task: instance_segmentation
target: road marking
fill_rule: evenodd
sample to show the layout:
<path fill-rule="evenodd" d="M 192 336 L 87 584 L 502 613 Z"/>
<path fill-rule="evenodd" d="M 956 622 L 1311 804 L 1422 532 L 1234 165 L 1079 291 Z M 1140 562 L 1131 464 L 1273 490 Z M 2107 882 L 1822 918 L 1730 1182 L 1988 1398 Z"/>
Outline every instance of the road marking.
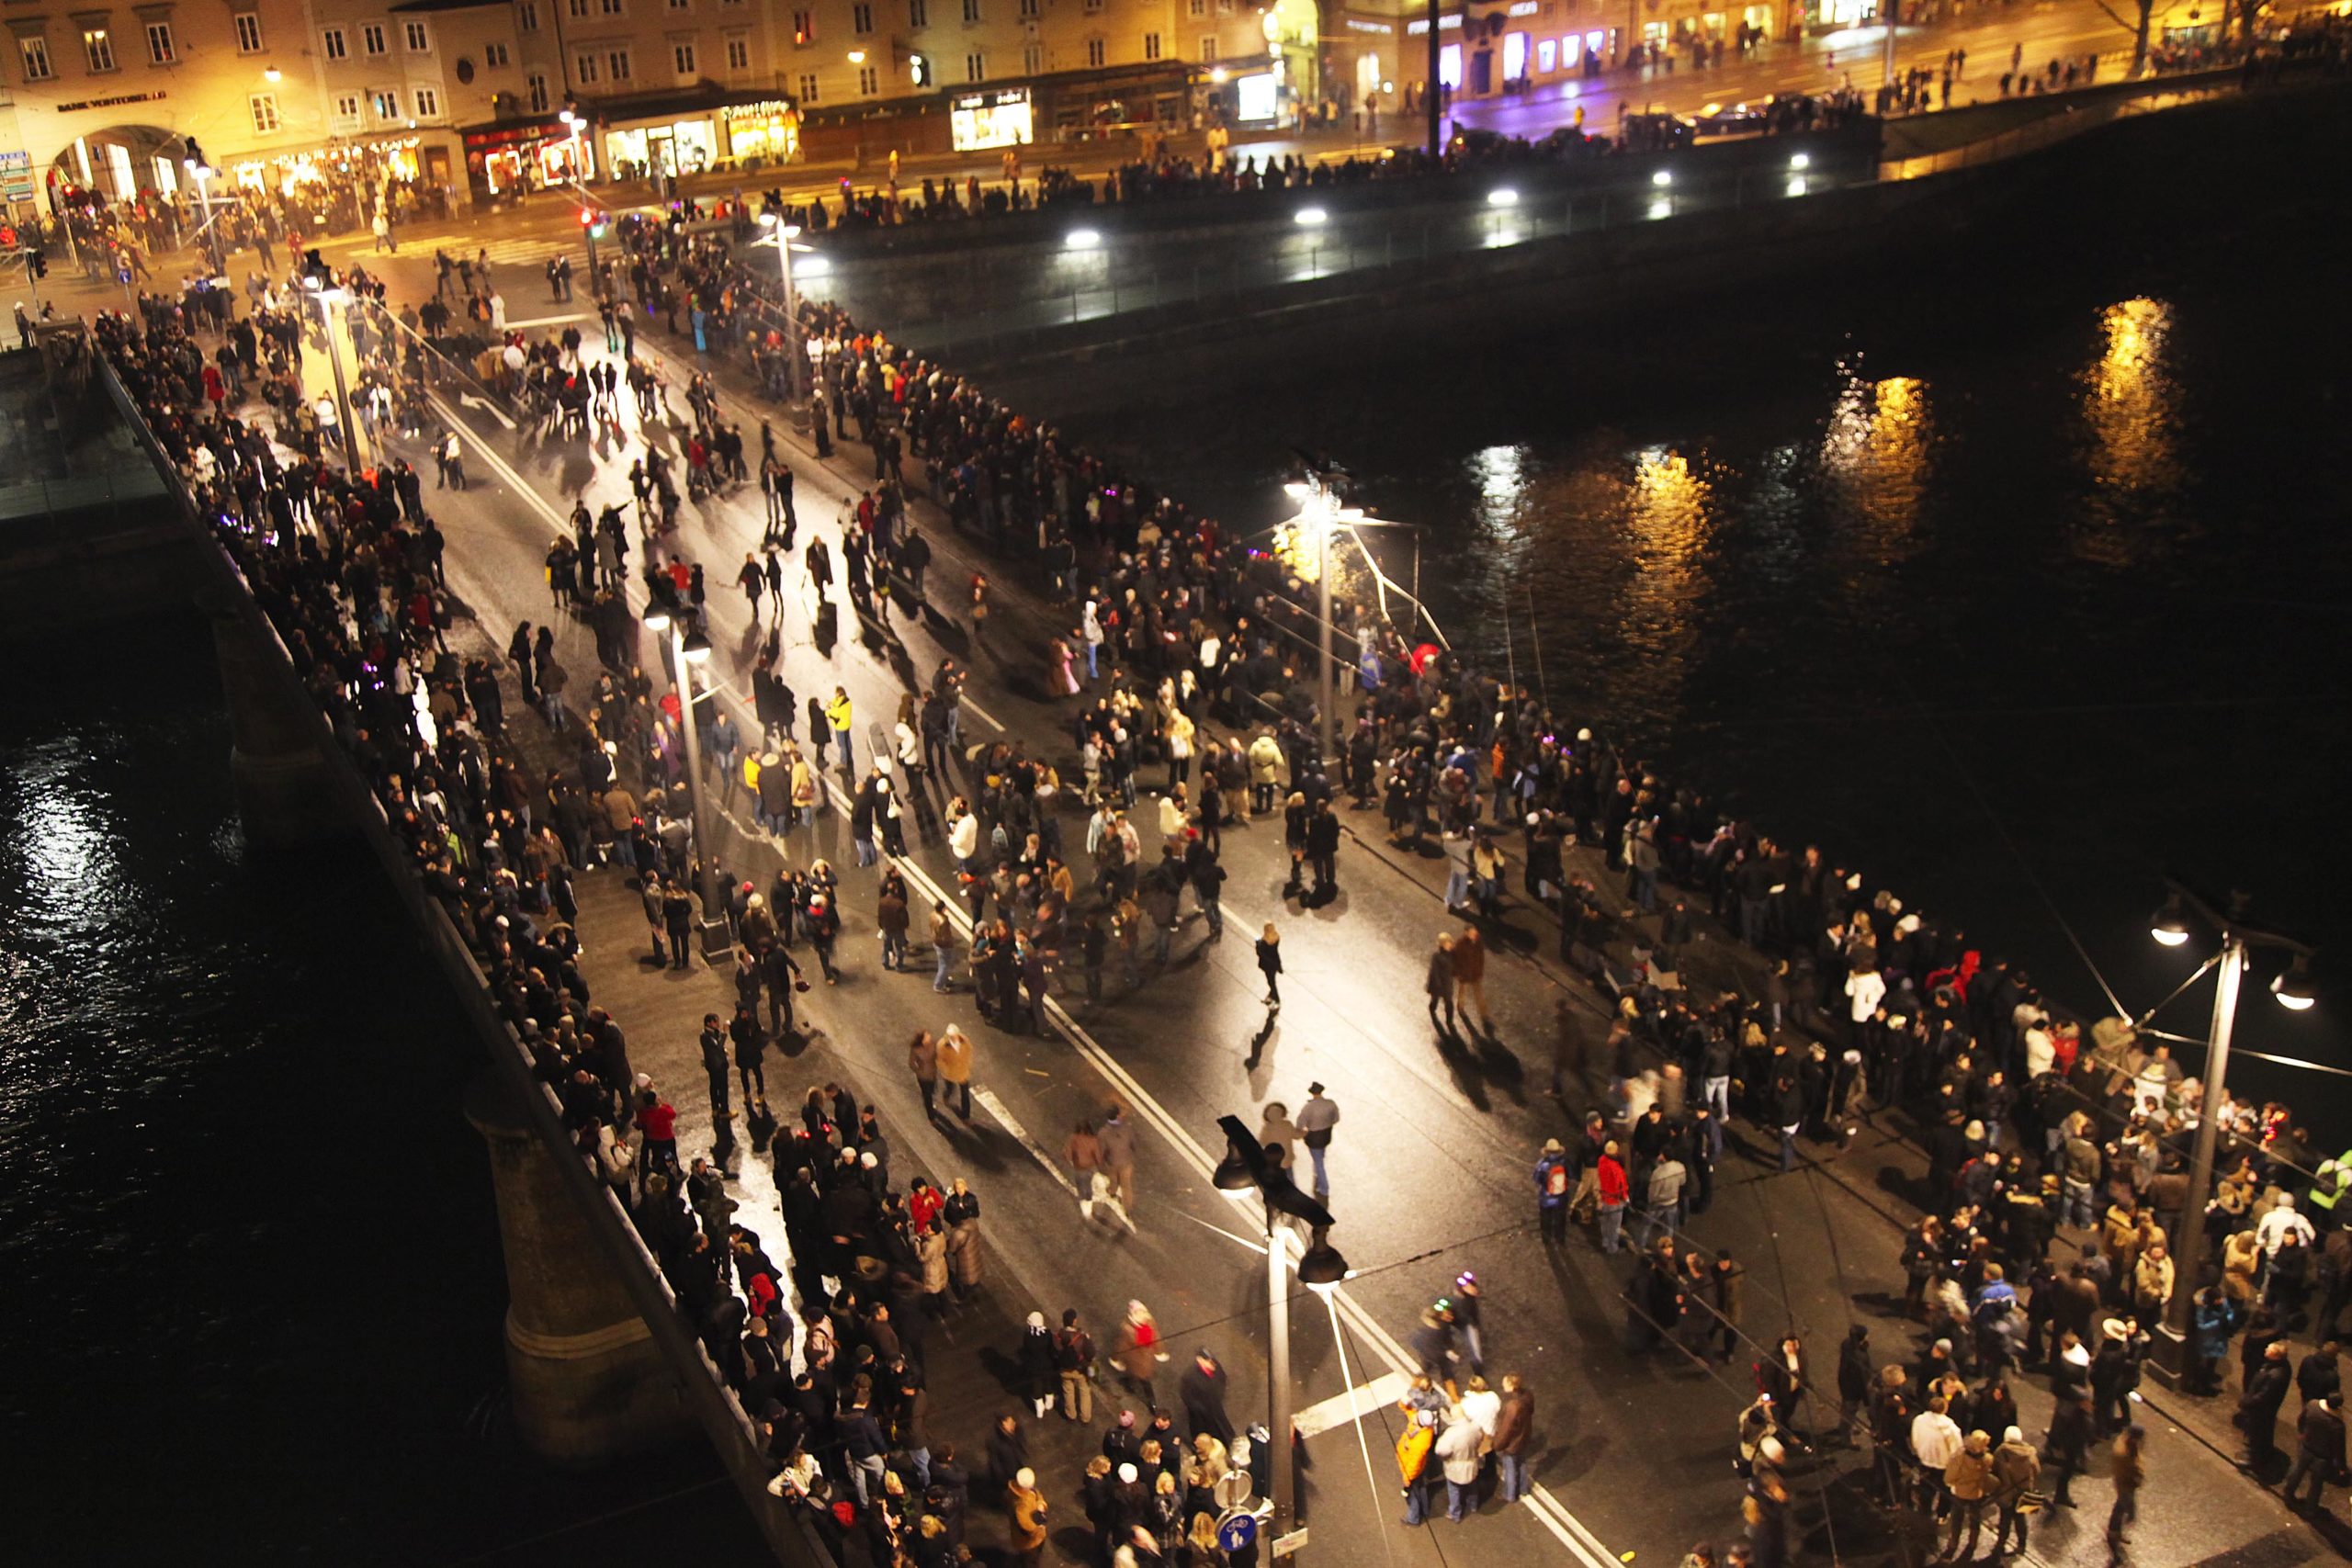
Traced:
<path fill-rule="evenodd" d="M 511 432 L 516 429 L 515 422 L 488 400 L 460 391 L 458 398 L 461 405 L 479 409 L 486 412 L 506 429 Z"/>
<path fill-rule="evenodd" d="M 1393 1370 L 1370 1382 L 1293 1414 L 1293 1419 L 1302 1437 L 1310 1438 L 1333 1428 L 1361 1421 L 1368 1414 L 1396 1403 L 1409 1386 L 1409 1378 Z"/>
<path fill-rule="evenodd" d="M 1045 1010 L 1076 1051 L 1116 1090 L 1120 1100 L 1155 1128 L 1181 1159 L 1204 1180 L 1212 1179 L 1216 1163 L 1193 1135 L 1155 1100 L 1069 1013 L 1058 999 L 1048 994 L 1044 1002 Z M 1589 1568 L 1616 1568 L 1614 1558 L 1548 1489 L 1538 1483 L 1526 1497 L 1536 1517 Z M 1419 1362 L 1342 1287 L 1329 1292 L 1330 1307 L 1398 1374 L 1409 1376 Z M 434 393 L 431 400 L 454 427 L 471 439 L 492 466 L 546 517 L 562 524 L 552 504 L 527 485 L 505 460 Z M 921 865 L 909 857 L 893 862 L 925 897 L 945 904 L 957 931 L 968 939 L 972 924 L 960 898 L 949 897 Z M 1073 1196 L 1077 1190 L 996 1103 L 989 1108 Z M 829 771 L 821 774 L 830 798 L 844 815 L 852 808 L 849 795 Z M 1303 1254 L 1303 1242 L 1286 1227 L 1281 1243 L 1295 1256 Z M 1263 1211 L 1254 1197 L 1242 1209 L 1263 1219 Z M 976 1088 L 975 1098 L 989 1103 L 994 1097 Z"/>
<path fill-rule="evenodd" d="M 960 703 L 961 708 L 975 714 L 1001 733 L 1006 732 L 1007 727 L 967 696 Z"/>
<path fill-rule="evenodd" d="M 1027 1132 L 993 1093 L 984 1087 L 974 1085 L 972 1091 L 974 1099 L 1018 1141 L 1056 1181 L 1074 1198 L 1080 1196 L 1070 1178 L 1060 1170 L 1057 1163 Z"/>
<path fill-rule="evenodd" d="M 504 324 L 509 329 L 517 329 L 566 324 L 602 319 L 597 313 L 577 312 L 567 314 L 519 320 L 509 318 Z"/>

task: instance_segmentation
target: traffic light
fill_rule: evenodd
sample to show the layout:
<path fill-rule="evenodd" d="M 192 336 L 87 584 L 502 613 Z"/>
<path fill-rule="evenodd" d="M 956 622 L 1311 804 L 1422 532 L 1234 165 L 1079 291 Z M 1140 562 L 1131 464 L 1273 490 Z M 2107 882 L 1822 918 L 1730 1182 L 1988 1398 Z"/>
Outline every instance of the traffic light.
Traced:
<path fill-rule="evenodd" d="M 582 206 L 578 214 L 580 224 L 591 239 L 603 239 L 606 232 L 609 220 L 607 212 L 591 206 Z"/>

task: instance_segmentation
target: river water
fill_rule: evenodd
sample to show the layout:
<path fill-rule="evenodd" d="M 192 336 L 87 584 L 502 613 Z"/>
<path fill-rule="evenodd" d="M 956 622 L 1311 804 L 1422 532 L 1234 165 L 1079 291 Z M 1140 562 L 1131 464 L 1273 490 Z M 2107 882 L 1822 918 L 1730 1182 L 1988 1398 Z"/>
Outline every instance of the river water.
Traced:
<path fill-rule="evenodd" d="M 2323 288 L 2332 250 L 2294 220 L 2170 254 L 2075 256 L 1992 245 L 1901 286 L 1712 304 L 1591 331 L 1465 344 L 1459 354 L 1397 363 L 1368 351 L 1193 399 L 1159 400 L 1140 433 L 1123 412 L 1074 414 L 1068 426 L 1246 531 L 1279 522 L 1293 446 L 1320 450 L 1352 470 L 1358 503 L 1424 527 L 1419 581 L 1455 646 L 1544 690 L 1562 714 L 1601 717 L 1633 746 L 1790 839 L 1878 873 L 2079 1008 L 2102 1007 L 2102 976 L 2135 1011 L 2154 1005 L 2191 967 L 2144 936 L 2166 871 L 2212 890 L 2245 889 L 2257 912 L 2346 953 L 2347 838 L 2326 815 L 2352 745 L 2343 641 L 2352 606 L 2344 317 Z M 2241 1044 L 2349 1067 L 2339 1007 L 2290 1017 L 2266 1000 L 2247 1006 Z M 2233 1084 L 2310 1104 L 2338 1143 L 2352 1141 L 2352 1097 L 2331 1077 L 2249 1061 Z M 1408 586 L 1416 570 L 1408 535 L 1372 536 L 1389 575 Z M 2163 1021 L 2201 1038 L 2210 990 L 2183 998 Z"/>
<path fill-rule="evenodd" d="M 747 1517 L 701 1445 L 593 1474 L 551 1472 L 519 1450 L 505 1416 L 501 1325 L 506 1299 L 486 1157 L 458 1101 L 481 1057 L 370 859 L 356 848 L 277 860 L 250 853 L 238 829 L 225 766 L 231 742 L 204 626 L 170 621 L 92 640 L 85 659 L 52 660 L 0 720 L 0 1274 L 6 1281 L 0 1320 L 0 1428 L 10 1454 L 11 1537 L 28 1561 L 551 1564 L 678 1551 L 700 1561 L 752 1562 L 761 1549 Z"/>

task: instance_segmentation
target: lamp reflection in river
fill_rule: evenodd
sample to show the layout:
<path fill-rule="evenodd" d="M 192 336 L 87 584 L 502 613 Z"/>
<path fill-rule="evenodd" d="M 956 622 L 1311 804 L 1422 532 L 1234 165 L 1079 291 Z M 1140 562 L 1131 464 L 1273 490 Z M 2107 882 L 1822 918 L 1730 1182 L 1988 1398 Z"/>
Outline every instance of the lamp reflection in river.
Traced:
<path fill-rule="evenodd" d="M 1703 470 L 1680 451 L 1652 446 L 1638 453 L 1624 500 L 1624 516 L 1636 570 L 1624 595 L 1622 634 L 1628 647 L 1662 664 L 1656 673 L 1679 685 L 1680 662 L 1694 642 L 1697 604 L 1708 589 L 1704 560 L 1715 520 L 1713 490 Z M 1669 694 L 1658 693 L 1654 700 L 1666 700 Z"/>
<path fill-rule="evenodd" d="M 1930 475 L 1933 432 L 1926 382 L 1914 377 L 1894 377 L 1875 380 L 1849 375 L 1827 423 L 1823 442 L 1823 468 L 1840 490 L 1859 538 L 1878 565 L 1891 564 L 1909 554 Z"/>
<path fill-rule="evenodd" d="M 2081 376 L 2086 468 L 2093 490 L 2073 533 L 2076 554 L 2109 567 L 2127 564 L 2161 535 L 2138 525 L 2153 521 L 2171 524 L 2167 502 L 2182 479 L 2177 457 L 2178 390 L 2167 358 L 2173 312 L 2165 301 L 2143 297 L 2109 306 L 2101 311 L 2102 352 Z"/>

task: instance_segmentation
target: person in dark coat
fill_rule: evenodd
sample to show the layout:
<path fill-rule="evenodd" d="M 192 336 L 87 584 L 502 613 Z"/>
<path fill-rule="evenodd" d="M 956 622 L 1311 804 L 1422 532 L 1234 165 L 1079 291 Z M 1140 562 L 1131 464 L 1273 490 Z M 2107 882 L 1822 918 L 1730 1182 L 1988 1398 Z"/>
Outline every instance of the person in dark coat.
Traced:
<path fill-rule="evenodd" d="M 2276 1426 L 2278 1413 L 2291 1382 L 2287 1343 L 2282 1340 L 2272 1343 L 2247 1376 L 2235 1419 L 2246 1439 L 2245 1467 L 2261 1476 L 2277 1458 Z"/>
<path fill-rule="evenodd" d="M 987 1440 L 986 1449 L 989 1484 L 986 1495 L 1002 1498 L 1015 1475 L 1028 1465 L 1025 1435 L 1020 1427 L 1016 1415 L 1007 1414 L 999 1417 Z"/>
<path fill-rule="evenodd" d="M 1235 1432 L 1224 1404 L 1228 1376 L 1213 1353 L 1204 1347 L 1196 1352 L 1194 1360 L 1179 1380 L 1179 1395 L 1190 1432 L 1195 1436 L 1206 1432 L 1229 1447 Z"/>

